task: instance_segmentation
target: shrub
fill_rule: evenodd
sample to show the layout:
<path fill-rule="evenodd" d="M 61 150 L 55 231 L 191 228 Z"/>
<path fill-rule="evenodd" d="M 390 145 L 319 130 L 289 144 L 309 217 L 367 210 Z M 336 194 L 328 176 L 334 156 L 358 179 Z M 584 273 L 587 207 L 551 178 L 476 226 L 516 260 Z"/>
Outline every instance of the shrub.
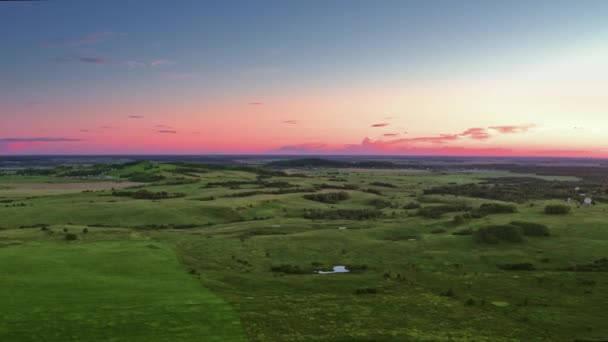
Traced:
<path fill-rule="evenodd" d="M 83 234 L 87 234 L 88 232 L 88 228 L 84 227 L 86 228 L 83 228 L 83 232 L 82 230 Z"/>
<path fill-rule="evenodd" d="M 459 231 L 455 231 L 457 232 L 452 233 L 452 235 L 471 235 L 473 234 L 473 230 L 470 228 L 466 228 Z"/>
<path fill-rule="evenodd" d="M 452 223 L 455 225 L 460 225 L 465 223 L 465 220 L 463 216 L 462 215 L 458 215 L 453 218 Z"/>
<path fill-rule="evenodd" d="M 549 236 L 550 232 L 547 226 L 538 223 L 519 221 L 514 221 L 509 224 L 521 227 L 523 231 L 523 235 L 528 236 Z"/>
<path fill-rule="evenodd" d="M 517 226 L 511 225 L 492 225 L 490 226 L 486 226 L 479 229 L 474 233 L 474 240 L 478 243 L 485 243 L 496 244 L 501 241 L 514 242 L 523 242 L 523 237 L 522 228 Z"/>
<path fill-rule="evenodd" d="M 350 195 L 346 192 L 343 191 L 339 192 L 311 194 L 304 195 L 303 198 L 314 201 L 325 203 L 329 203 L 334 204 L 339 202 L 350 198 Z"/>
<path fill-rule="evenodd" d="M 442 228 L 436 228 L 438 229 L 434 229 L 430 232 L 433 234 L 438 234 L 445 233 L 446 231 L 446 229 Z"/>
<path fill-rule="evenodd" d="M 374 294 L 378 293 L 378 290 L 374 288 L 358 288 L 360 289 L 356 289 L 355 294 L 358 295 L 370 294 Z"/>
<path fill-rule="evenodd" d="M 450 212 L 466 211 L 471 209 L 468 205 L 454 204 L 450 204 L 448 205 L 430 206 L 424 207 L 419 209 L 417 213 L 418 216 L 422 216 L 426 218 L 431 218 L 436 219 L 440 218 L 444 214 Z"/>
<path fill-rule="evenodd" d="M 554 215 L 562 215 L 569 214 L 571 209 L 569 206 L 561 204 L 556 204 L 552 205 L 547 205 L 544 210 L 545 214 Z"/>
<path fill-rule="evenodd" d="M 376 199 L 372 199 L 367 203 L 372 206 L 373 206 L 377 209 L 383 209 L 388 207 L 392 207 L 392 203 L 389 201 L 379 198 L 374 198 Z"/>
<path fill-rule="evenodd" d="M 515 213 L 517 210 L 515 206 L 506 204 L 494 203 L 484 203 L 478 208 L 473 211 L 472 215 L 475 216 L 482 217 L 491 214 L 496 214 Z"/>
<path fill-rule="evenodd" d="M 64 238 L 66 239 L 64 240 L 71 241 L 79 239 L 77 238 L 79 237 L 75 234 L 73 233 L 67 233 Z"/>
<path fill-rule="evenodd" d="M 393 184 L 384 182 L 371 182 L 370 185 L 375 186 L 386 187 L 395 188 L 398 187 Z"/>
<path fill-rule="evenodd" d="M 403 206 L 403 209 L 407 209 L 405 210 L 412 209 L 418 209 L 422 206 L 419 203 L 415 202 L 411 202 Z"/>
<path fill-rule="evenodd" d="M 528 271 L 536 270 L 533 264 L 528 262 L 524 263 L 520 263 L 506 264 L 497 265 L 498 268 L 504 270 Z"/>
<path fill-rule="evenodd" d="M 276 266 L 272 266 L 271 269 L 272 272 L 290 274 L 300 274 L 311 273 L 310 271 L 304 270 L 300 268 L 300 267 L 296 265 L 286 264 Z"/>

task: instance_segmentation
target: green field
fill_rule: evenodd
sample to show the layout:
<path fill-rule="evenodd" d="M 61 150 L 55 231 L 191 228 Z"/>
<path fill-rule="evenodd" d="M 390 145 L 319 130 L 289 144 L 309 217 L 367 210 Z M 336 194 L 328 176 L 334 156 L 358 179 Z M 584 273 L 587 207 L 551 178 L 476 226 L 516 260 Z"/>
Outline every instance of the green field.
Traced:
<path fill-rule="evenodd" d="M 600 201 L 588 207 L 572 201 L 568 215 L 545 215 L 546 204 L 565 204 L 561 189 L 570 196 L 576 183 L 600 194 L 604 189 L 579 177 L 509 173 L 504 171 L 445 171 L 338 169 L 303 169 L 291 174 L 265 173 L 256 169 L 188 167 L 170 164 L 140 163 L 106 173 L 114 181 L 137 181 L 143 173 L 159 177 L 127 189 L 87 189 L 86 184 L 109 181 L 95 178 L 67 178 L 63 175 L 33 176 L 6 175 L 0 178 L 0 341 L 244 341 L 537 341 L 608 340 L 608 276 L 600 261 L 608 256 L 608 205 Z M 524 236 L 521 242 L 480 243 L 471 235 L 453 235 L 467 228 L 474 232 L 491 225 L 507 225 L 514 220 L 543 224 L 551 231 L 549 236 Z M 435 186 L 449 186 L 451 190 L 464 186 L 497 189 L 499 181 L 508 182 L 505 194 L 521 191 L 522 201 L 508 203 L 491 197 L 486 198 L 428 192 Z M 369 219 L 307 218 L 306 214 L 338 211 L 373 212 L 381 216 Z M 482 205 L 491 203 L 513 207 L 514 212 L 472 216 Z M 41 183 L 66 184 L 83 183 L 83 189 L 36 191 Z M 330 194 L 345 191 L 345 197 L 330 204 L 306 198 L 307 194 Z M 421 215 L 420 208 L 446 207 L 460 207 L 430 219 Z M 351 273 L 317 274 L 338 265 L 347 265 Z M 546 186 L 547 194 L 530 194 L 529 186 Z M 533 264 L 530 270 L 505 269 L 504 265 Z M 131 193 L 145 190 L 148 197 L 157 194 L 155 198 L 133 198 Z M 592 270 L 584 268 L 595 261 L 600 265 Z M 76 235 L 75 240 L 66 240 L 67 233 Z M 521 185 L 517 178 L 534 183 Z"/>

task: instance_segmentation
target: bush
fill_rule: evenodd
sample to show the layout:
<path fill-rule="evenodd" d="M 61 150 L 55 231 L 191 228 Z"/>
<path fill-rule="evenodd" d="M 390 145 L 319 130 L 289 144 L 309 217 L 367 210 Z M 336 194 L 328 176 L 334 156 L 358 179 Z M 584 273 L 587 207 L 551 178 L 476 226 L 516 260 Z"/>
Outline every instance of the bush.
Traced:
<path fill-rule="evenodd" d="M 78 236 L 76 234 L 72 233 L 68 233 L 66 234 L 65 235 L 65 240 L 69 241 L 73 241 L 78 239 Z"/>
<path fill-rule="evenodd" d="M 83 228 L 83 232 L 82 230 L 83 234 L 87 234 L 88 232 L 88 228 L 84 227 L 86 228 Z"/>
<path fill-rule="evenodd" d="M 403 206 L 403 209 L 407 209 L 405 210 L 412 209 L 418 209 L 422 206 L 419 203 L 415 202 L 411 202 Z"/>
<path fill-rule="evenodd" d="M 452 223 L 455 225 L 460 225 L 465 223 L 465 220 L 463 216 L 462 215 L 458 215 L 453 218 Z"/>
<path fill-rule="evenodd" d="M 538 223 L 519 221 L 514 221 L 509 224 L 521 227 L 523 231 L 523 235 L 528 236 L 549 236 L 550 232 L 547 226 Z"/>
<path fill-rule="evenodd" d="M 532 263 L 527 262 L 525 263 L 521 263 L 505 264 L 497 265 L 498 268 L 504 270 L 528 271 L 536 270 Z"/>
<path fill-rule="evenodd" d="M 473 234 L 473 230 L 470 228 L 466 228 L 459 231 L 455 231 L 457 232 L 452 233 L 452 235 L 471 235 Z"/>
<path fill-rule="evenodd" d="M 569 214 L 571 209 L 569 206 L 561 204 L 557 204 L 553 205 L 547 205 L 544 210 L 545 214 L 554 215 L 562 215 Z"/>
<path fill-rule="evenodd" d="M 478 208 L 473 211 L 472 215 L 477 217 L 481 217 L 486 216 L 490 214 L 496 214 L 515 213 L 517 210 L 515 206 L 506 204 L 494 203 L 484 203 Z"/>
<path fill-rule="evenodd" d="M 511 225 L 492 225 L 490 226 L 486 226 L 479 229 L 474 233 L 474 240 L 478 243 L 485 243 L 496 244 L 501 241 L 514 242 L 523 242 L 523 235 L 522 228 L 517 226 Z"/>
<path fill-rule="evenodd" d="M 378 293 L 378 290 L 374 288 L 358 288 L 360 289 L 356 289 L 355 294 L 358 295 L 370 294 L 374 294 Z"/>
<path fill-rule="evenodd" d="M 298 266 L 297 265 L 283 264 L 284 265 L 272 266 L 271 269 L 272 272 L 290 274 L 302 274 L 311 273 L 311 271 L 304 270 L 302 269 Z"/>
<path fill-rule="evenodd" d="M 377 198 L 373 199 L 372 199 L 367 203 L 372 206 L 373 206 L 377 209 L 382 209 L 390 207 L 392 207 L 392 203 L 389 201 L 383 199 Z"/>
<path fill-rule="evenodd" d="M 448 205 L 430 206 L 424 207 L 419 209 L 417 213 L 418 216 L 422 216 L 426 218 L 438 219 L 444 214 L 450 212 L 466 211 L 471 209 L 468 205 L 454 204 L 450 204 Z"/>
<path fill-rule="evenodd" d="M 339 192 L 311 194 L 304 195 L 303 198 L 314 201 L 333 204 L 337 203 L 341 201 L 346 200 L 350 198 L 350 195 L 346 192 L 343 191 Z"/>
<path fill-rule="evenodd" d="M 430 232 L 433 234 L 438 234 L 445 233 L 446 231 L 446 229 L 442 228 L 436 228 L 438 229 L 434 229 Z"/>

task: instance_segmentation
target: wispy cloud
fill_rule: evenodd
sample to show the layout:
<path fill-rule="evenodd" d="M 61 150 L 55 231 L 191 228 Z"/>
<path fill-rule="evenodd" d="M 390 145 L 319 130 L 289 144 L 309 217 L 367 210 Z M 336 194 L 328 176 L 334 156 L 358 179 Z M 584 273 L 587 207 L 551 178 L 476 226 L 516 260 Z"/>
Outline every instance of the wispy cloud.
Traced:
<path fill-rule="evenodd" d="M 127 66 L 131 69 L 149 67 L 156 67 L 167 66 L 175 64 L 175 62 L 163 59 L 155 59 L 157 60 L 145 61 L 141 61 L 131 60 L 123 62 L 122 64 Z"/>
<path fill-rule="evenodd" d="M 177 134 L 177 131 L 173 130 L 158 130 L 155 132 L 159 133 L 164 134 Z"/>
<path fill-rule="evenodd" d="M 470 128 L 459 134 L 459 136 L 468 137 L 471 139 L 478 140 L 485 140 L 491 137 L 491 135 L 487 132 L 485 128 L 481 128 L 477 127 L 478 128 Z"/>
<path fill-rule="evenodd" d="M 171 129 L 172 127 L 168 125 L 160 124 L 159 124 L 154 127 L 159 128 L 164 128 Z"/>
<path fill-rule="evenodd" d="M 27 138 L 0 138 L 0 142 L 9 143 L 17 143 L 21 142 L 22 143 L 45 142 L 75 142 L 84 141 L 84 139 L 71 138 L 59 137 L 29 137 Z"/>
<path fill-rule="evenodd" d="M 298 123 L 300 121 L 294 120 L 285 120 L 281 122 L 284 124 L 290 124 L 294 125 Z"/>
<path fill-rule="evenodd" d="M 385 137 L 393 137 L 398 136 L 401 134 L 397 133 L 386 133 L 382 135 Z"/>
<path fill-rule="evenodd" d="M 128 116 L 128 118 L 133 119 L 140 119 L 144 118 L 144 116 L 138 115 L 132 115 Z"/>
<path fill-rule="evenodd" d="M 68 54 L 54 57 L 50 58 L 50 61 L 59 63 L 80 62 L 94 64 L 105 64 L 110 63 L 108 59 L 91 54 L 83 52 L 76 52 Z"/>
<path fill-rule="evenodd" d="M 532 128 L 536 126 L 532 124 L 528 124 L 530 125 L 517 125 L 497 126 L 493 126 L 488 128 L 499 132 L 504 134 L 521 133 L 529 131 Z"/>
<path fill-rule="evenodd" d="M 72 47 L 97 44 L 105 41 L 109 39 L 110 37 L 118 35 L 118 33 L 111 31 L 102 31 L 100 32 L 93 33 L 74 40 L 58 39 L 50 40 L 42 44 L 43 47 L 55 47 L 59 46 Z"/>
<path fill-rule="evenodd" d="M 248 105 L 257 106 L 261 106 L 265 104 L 262 102 L 249 102 Z"/>
<path fill-rule="evenodd" d="M 101 126 L 98 128 L 103 129 L 114 129 L 118 127 L 115 126 L 111 126 L 103 125 L 105 126 Z"/>
<path fill-rule="evenodd" d="M 372 124 L 371 127 L 385 127 L 391 125 L 388 123 L 375 123 L 377 124 Z"/>

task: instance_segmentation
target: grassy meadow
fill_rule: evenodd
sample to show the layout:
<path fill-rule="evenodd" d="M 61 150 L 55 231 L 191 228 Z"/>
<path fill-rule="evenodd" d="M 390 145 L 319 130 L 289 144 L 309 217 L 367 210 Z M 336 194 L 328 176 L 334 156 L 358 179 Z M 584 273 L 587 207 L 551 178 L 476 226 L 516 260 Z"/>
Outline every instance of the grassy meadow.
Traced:
<path fill-rule="evenodd" d="M 285 172 L 247 167 L 226 167 L 142 162 L 113 167 L 97 166 L 75 170 L 59 169 L 48 175 L 3 174 L 0 181 L 0 341 L 472 341 L 608 341 L 608 269 L 603 260 L 608 256 L 608 204 L 581 205 L 574 190 L 572 203 L 550 193 L 529 193 L 530 186 L 573 190 L 576 183 L 601 193 L 577 175 L 557 176 L 501 171 L 456 171 L 305 168 Z M 542 224 L 551 232 L 548 236 L 522 236 L 520 241 L 479 242 L 477 232 L 489 226 L 512 227 L 513 220 Z M 501 194 L 521 189 L 522 201 L 503 201 L 492 196 L 500 181 L 508 183 Z M 543 208 L 551 203 L 570 207 L 566 215 L 547 215 Z M 489 203 L 512 211 L 482 213 L 480 208 Z M 339 265 L 347 266 L 349 273 L 317 274 Z M 488 194 L 486 198 L 461 195 L 472 188 Z M 429 190 L 442 185 L 441 192 Z"/>

